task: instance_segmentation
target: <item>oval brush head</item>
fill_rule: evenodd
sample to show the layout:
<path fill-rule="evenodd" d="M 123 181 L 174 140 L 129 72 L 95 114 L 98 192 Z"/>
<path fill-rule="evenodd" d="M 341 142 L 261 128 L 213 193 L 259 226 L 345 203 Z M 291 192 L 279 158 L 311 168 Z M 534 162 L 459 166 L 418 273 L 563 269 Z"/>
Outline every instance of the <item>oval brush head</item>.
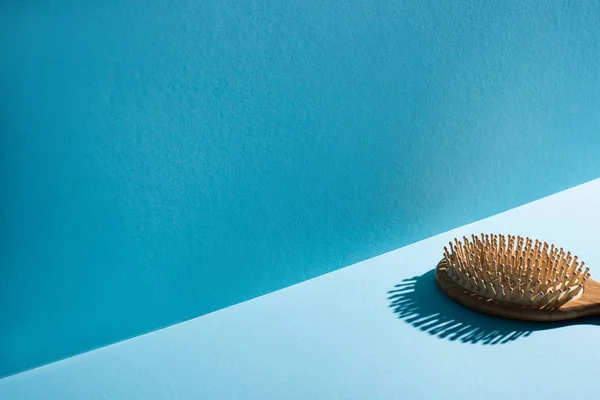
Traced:
<path fill-rule="evenodd" d="M 511 235 L 482 234 L 478 236 L 472 235 L 470 240 L 464 236 L 462 242 L 456 239 L 444 248 L 444 258 L 436 268 L 436 279 L 441 289 L 449 296 L 460 303 L 476 310 L 509 318 L 527 320 L 562 320 L 600 313 L 600 284 L 590 279 L 589 269 L 572 254 L 547 243 Z"/>

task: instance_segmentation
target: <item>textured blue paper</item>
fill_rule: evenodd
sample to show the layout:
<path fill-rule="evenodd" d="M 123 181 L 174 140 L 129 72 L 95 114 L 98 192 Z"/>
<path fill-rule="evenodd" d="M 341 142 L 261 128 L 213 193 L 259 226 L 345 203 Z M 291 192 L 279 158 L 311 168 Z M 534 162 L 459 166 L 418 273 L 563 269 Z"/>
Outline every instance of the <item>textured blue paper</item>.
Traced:
<path fill-rule="evenodd" d="M 0 1 L 0 377 L 201 315 L 368 258 L 599 176 L 600 76 L 600 9 L 597 2 L 424 1 L 123 1 Z"/>
<path fill-rule="evenodd" d="M 600 214 L 596 199 L 600 196 L 600 179 L 590 183 L 291 287 L 181 324 L 27 372 L 0 380 L 0 398 L 13 400 L 180 399 L 242 400 L 417 399 L 476 399 L 503 400 L 507 398 L 560 400 L 568 398 L 587 400 L 597 399 L 600 388 L 598 373 L 600 317 L 560 324 L 514 322 L 475 313 L 451 301 L 437 289 L 431 270 L 441 258 L 443 246 L 454 237 L 483 232 L 518 233 L 553 242 L 574 252 L 597 272 L 600 261 L 596 235 Z M 570 378 L 581 384 L 565 384 Z"/>

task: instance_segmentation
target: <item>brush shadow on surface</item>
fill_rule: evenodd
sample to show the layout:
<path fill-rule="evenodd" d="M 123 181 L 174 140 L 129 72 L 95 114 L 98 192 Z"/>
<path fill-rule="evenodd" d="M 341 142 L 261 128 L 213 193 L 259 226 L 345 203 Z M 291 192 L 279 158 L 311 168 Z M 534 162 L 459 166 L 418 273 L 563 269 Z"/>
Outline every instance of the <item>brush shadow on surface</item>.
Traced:
<path fill-rule="evenodd" d="M 537 323 L 504 319 L 487 315 L 473 311 L 449 299 L 437 286 L 435 279 L 435 269 L 420 276 L 405 279 L 388 292 L 389 306 L 398 317 L 418 329 L 438 338 L 466 343 L 489 345 L 504 344 L 529 336 L 536 331 L 551 329 L 580 324 L 600 325 L 600 317 L 590 317 L 570 321 Z"/>

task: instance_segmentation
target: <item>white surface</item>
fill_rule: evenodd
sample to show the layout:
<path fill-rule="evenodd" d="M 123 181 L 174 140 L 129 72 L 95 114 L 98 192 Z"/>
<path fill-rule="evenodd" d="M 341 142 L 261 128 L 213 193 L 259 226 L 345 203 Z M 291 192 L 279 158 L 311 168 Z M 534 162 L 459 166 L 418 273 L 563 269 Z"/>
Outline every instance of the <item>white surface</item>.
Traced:
<path fill-rule="evenodd" d="M 600 319 L 562 326 L 515 323 L 479 315 L 451 303 L 436 290 L 431 271 L 441 257 L 443 245 L 455 236 L 484 232 L 522 234 L 552 242 L 580 256 L 592 270 L 592 277 L 600 277 L 600 254 L 598 238 L 600 179 L 589 183 L 297 285 L 172 327 L 0 380 L 0 399 L 145 399 L 442 399 L 534 399 L 597 399 L 600 395 Z M 400 318 L 391 305 L 394 287 L 406 279 L 424 274 L 416 292 L 403 291 L 404 300 L 416 299 L 416 304 L 403 306 L 417 311 L 421 317 L 430 317 L 424 325 L 408 316 Z M 443 322 L 461 330 L 444 338 Z"/>

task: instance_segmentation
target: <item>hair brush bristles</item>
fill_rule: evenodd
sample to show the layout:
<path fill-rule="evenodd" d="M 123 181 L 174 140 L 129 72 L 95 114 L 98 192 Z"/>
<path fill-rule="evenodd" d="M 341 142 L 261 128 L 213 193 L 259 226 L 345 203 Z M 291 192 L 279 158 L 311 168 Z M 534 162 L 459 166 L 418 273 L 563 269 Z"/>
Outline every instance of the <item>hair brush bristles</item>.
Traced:
<path fill-rule="evenodd" d="M 569 301 L 579 298 L 583 293 L 584 283 L 590 277 L 589 268 L 583 269 L 584 263 L 578 261 L 578 257 L 547 243 L 511 235 L 481 234 L 480 238 L 472 234 L 471 240 L 464 236 L 462 242 L 456 239 L 444 248 L 448 274 L 452 280 L 464 288 L 483 297 L 539 309 L 557 309 Z"/>

